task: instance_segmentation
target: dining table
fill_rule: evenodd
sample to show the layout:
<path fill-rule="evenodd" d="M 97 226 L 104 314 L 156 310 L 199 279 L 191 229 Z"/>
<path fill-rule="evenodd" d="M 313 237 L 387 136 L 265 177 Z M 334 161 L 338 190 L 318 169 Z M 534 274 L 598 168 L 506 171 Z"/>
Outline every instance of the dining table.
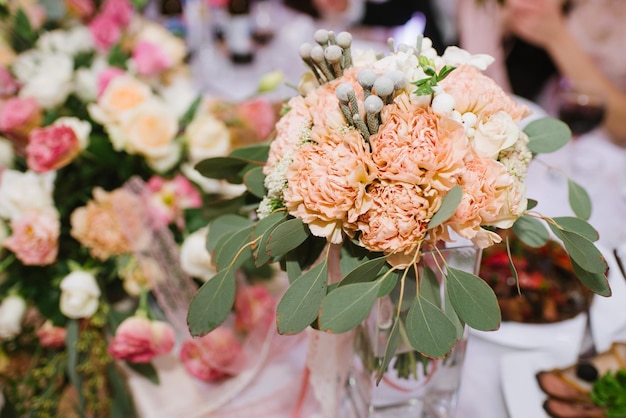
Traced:
<path fill-rule="evenodd" d="M 470 332 L 468 340 L 455 416 L 459 418 L 540 418 L 548 415 L 542 410 L 543 396 L 534 377 L 537 370 L 566 366 L 575 362 L 583 346 L 593 344 L 598 352 L 606 350 L 613 341 L 626 341 L 626 312 L 622 308 L 626 302 L 626 282 L 617 265 L 613 250 L 626 241 L 626 149 L 614 144 L 602 129 L 597 129 L 572 141 L 554 153 L 539 155 L 531 162 L 526 180 L 527 196 L 539 202 L 536 211 L 548 216 L 572 215 L 568 199 L 568 183 L 572 181 L 584 187 L 594 204 L 589 222 L 599 233 L 598 246 L 607 260 L 609 268 L 607 276 L 612 289 L 611 297 L 595 296 L 587 317 L 576 318 L 571 322 L 544 327 L 511 328 L 504 322 L 500 330 L 488 333 Z M 218 385 L 199 383 L 185 373 L 181 363 L 172 356 L 164 356 L 155 363 L 162 377 L 160 386 L 153 385 L 131 371 L 129 383 L 135 395 L 140 415 L 145 418 L 174 417 L 247 417 L 254 410 L 256 416 L 294 418 L 293 406 L 301 391 L 307 344 L 306 338 L 285 338 L 277 335 L 285 349 L 282 356 L 275 356 L 245 385 L 228 389 Z M 222 46 L 212 41 L 209 31 L 203 35 L 209 41 L 198 44 L 191 55 L 196 85 L 204 92 L 233 101 L 242 100 L 257 94 L 259 76 L 279 69 L 284 75 L 284 83 L 265 96 L 273 100 L 282 100 L 297 94 L 295 87 L 306 68 L 297 55 L 298 46 L 303 42 L 308 42 L 317 28 L 325 23 L 277 5 L 274 11 L 275 33 L 271 42 L 256 49 L 255 58 L 251 64 L 234 64 L 229 61 Z M 390 35 L 389 29 L 367 32 L 356 27 L 353 48 L 374 48 L 381 52 L 388 48 L 383 38 Z M 548 114 L 540 106 L 522 98 L 517 98 L 532 110 L 532 115 L 522 122 L 522 126 Z M 230 401 L 230 410 L 220 412 L 217 398 Z M 299 411 L 302 418 L 316 416 L 314 412 Z"/>

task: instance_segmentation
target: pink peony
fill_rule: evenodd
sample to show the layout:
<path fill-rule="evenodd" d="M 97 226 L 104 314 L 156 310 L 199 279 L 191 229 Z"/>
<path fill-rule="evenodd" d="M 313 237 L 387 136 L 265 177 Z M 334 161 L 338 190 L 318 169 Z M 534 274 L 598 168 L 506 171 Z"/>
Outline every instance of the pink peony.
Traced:
<path fill-rule="evenodd" d="M 59 169 L 71 163 L 81 150 L 79 141 L 74 131 L 71 127 L 64 125 L 51 125 L 46 127 L 34 129 L 29 136 L 29 142 L 26 148 L 26 154 L 27 164 L 30 170 L 40 173 Z"/>
<path fill-rule="evenodd" d="M 36 332 L 42 346 L 49 348 L 61 348 L 65 346 L 65 341 L 67 332 L 66 328 L 53 325 L 51 321 L 46 321 Z"/>
<path fill-rule="evenodd" d="M 19 85 L 14 79 L 10 72 L 4 67 L 0 66 L 0 97 L 7 96 L 11 96 L 15 94 L 19 89 Z"/>
<path fill-rule="evenodd" d="M 257 140 L 262 141 L 266 139 L 274 128 L 276 121 L 276 113 L 271 103 L 265 99 L 261 98 L 256 98 L 240 102 L 236 108 L 236 114 L 243 122 L 256 132 L 257 136 Z"/>
<path fill-rule="evenodd" d="M 99 15 L 89 23 L 89 29 L 97 49 L 104 52 L 108 51 L 111 47 L 119 41 L 121 37 L 121 30 L 115 21 L 105 15 Z"/>
<path fill-rule="evenodd" d="M 233 374 L 235 369 L 234 364 L 242 353 L 242 347 L 231 328 L 219 327 L 199 339 L 185 341 L 181 347 L 180 358 L 188 372 L 192 375 L 204 381 L 214 381 Z"/>
<path fill-rule="evenodd" d="M 15 97 L 7 100 L 0 109 L 0 131 L 6 135 L 19 141 L 26 142 L 31 131 L 42 123 L 42 112 L 34 98 L 21 98 Z"/>
<path fill-rule="evenodd" d="M 39 266 L 53 264 L 56 260 L 58 249 L 58 240 L 60 232 L 60 223 L 57 217 L 53 214 L 47 211 L 39 211 L 33 210 L 25 213 L 21 216 L 12 220 L 11 223 L 12 235 L 2 243 L 8 249 L 14 252 L 16 256 L 23 264 Z"/>
<path fill-rule="evenodd" d="M 126 74 L 125 70 L 115 67 L 108 67 L 99 74 L 98 77 L 97 83 L 98 97 L 100 97 L 107 87 L 111 81 L 115 78 Z"/>
<path fill-rule="evenodd" d="M 178 173 L 173 179 L 169 180 L 159 176 L 154 176 L 150 178 L 147 184 L 147 188 L 151 192 L 150 199 L 150 211 L 156 227 L 164 226 L 175 221 L 180 228 L 184 227 L 184 216 L 183 211 L 187 209 L 198 208 L 202 205 L 202 198 L 200 193 L 196 187 L 185 177 Z"/>
<path fill-rule="evenodd" d="M 120 27 L 127 26 L 130 22 L 132 18 L 134 12 L 132 4 L 127 0 L 105 0 L 105 1 L 101 8 L 101 15 L 111 20 L 112 23 Z"/>
<path fill-rule="evenodd" d="M 173 64 L 166 53 L 160 46 L 148 41 L 140 41 L 133 50 L 132 57 L 137 69 L 137 74 L 148 77 L 157 75 L 169 68 Z"/>
<path fill-rule="evenodd" d="M 238 332 L 249 332 L 258 324 L 268 325 L 271 320 L 275 304 L 274 298 L 264 286 L 256 285 L 252 286 L 239 286 L 234 303 L 236 313 L 235 326 Z"/>
<path fill-rule="evenodd" d="M 175 335 L 171 326 L 165 322 L 159 321 L 152 321 L 143 316 L 136 315 L 125 319 L 118 327 L 113 338 L 109 344 L 108 351 L 114 358 L 121 360 L 126 360 L 132 363 L 148 363 L 156 356 L 168 353 L 171 351 L 174 345 Z"/>

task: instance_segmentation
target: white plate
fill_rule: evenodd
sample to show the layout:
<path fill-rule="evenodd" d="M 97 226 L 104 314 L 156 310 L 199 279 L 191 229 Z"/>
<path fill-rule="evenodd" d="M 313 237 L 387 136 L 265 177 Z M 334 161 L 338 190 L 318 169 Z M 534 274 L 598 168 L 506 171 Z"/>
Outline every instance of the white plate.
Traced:
<path fill-rule="evenodd" d="M 537 372 L 550 369 L 567 367 L 573 363 L 570 359 L 565 359 L 557 354 L 544 352 L 533 352 L 531 353 L 519 353 L 503 356 L 500 362 L 501 368 L 501 381 L 503 393 L 510 418 L 549 418 L 543 408 L 543 403 L 547 396 L 540 388 L 535 377 Z"/>

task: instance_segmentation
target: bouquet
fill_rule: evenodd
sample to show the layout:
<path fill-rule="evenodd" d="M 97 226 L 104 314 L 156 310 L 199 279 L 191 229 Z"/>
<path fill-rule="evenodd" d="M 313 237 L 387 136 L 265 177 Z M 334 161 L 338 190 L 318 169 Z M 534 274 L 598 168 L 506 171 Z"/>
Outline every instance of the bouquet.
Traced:
<path fill-rule="evenodd" d="M 188 321 L 192 335 L 204 335 L 219 326 L 230 311 L 237 288 L 235 273 L 241 265 L 277 263 L 286 271 L 290 282 L 278 305 L 276 323 L 280 334 L 298 334 L 309 327 L 339 335 L 359 327 L 379 298 L 390 298 L 395 307 L 388 345 L 377 367 L 383 372 L 400 341 L 428 358 L 444 358 L 462 335 L 464 325 L 481 330 L 496 330 L 502 318 L 495 293 L 479 276 L 453 268 L 437 251 L 468 241 L 482 250 L 502 241 L 497 229 L 514 231 L 521 240 L 534 246 L 542 246 L 552 233 L 562 241 L 577 277 L 595 292 L 608 296 L 610 292 L 605 274 L 608 265 L 594 244 L 598 234 L 586 221 L 592 207 L 586 192 L 570 180 L 570 200 L 575 216 L 548 218 L 532 210 L 536 202 L 526 196 L 524 178 L 533 154 L 558 150 L 571 136 L 565 124 L 552 119 L 540 119 L 520 129 L 518 122 L 530 113 L 481 72 L 493 59 L 450 46 L 440 57 L 427 38 L 419 37 L 414 45 L 390 45 L 390 53 L 382 56 L 372 51 L 351 51 L 351 34 L 317 31 L 314 44 L 303 44 L 298 52 L 310 69 L 299 84 L 299 95 L 286 102 L 271 143 L 236 149 L 229 156 L 201 161 L 196 167 L 205 176 L 245 184 L 247 190 L 232 204 L 232 212 L 212 220 L 207 243 L 218 272 L 200 288 L 189 308 Z M 433 252 L 437 269 L 445 273 L 441 284 L 428 279 L 433 271 L 420 265 L 424 252 Z M 444 308 L 433 303 L 428 296 L 441 290 L 450 304 Z"/>
<path fill-rule="evenodd" d="M 198 285 L 209 276 L 213 265 L 203 246 L 208 217 L 203 208 L 210 201 L 241 192 L 234 186 L 202 177 L 193 167 L 200 160 L 228 153 L 233 146 L 263 140 L 275 121 L 275 109 L 261 96 L 238 104 L 199 95 L 191 84 L 184 41 L 137 14 L 126 0 L 52 2 L 61 9 L 47 9 L 34 1 L 0 3 L 0 275 L 0 386 L 6 400 L 5 410 L 16 416 L 134 416 L 132 399 L 124 382 L 127 366 L 156 382 L 159 376 L 150 362 L 157 356 L 172 352 L 175 345 L 190 374 L 203 380 L 214 380 L 237 371 L 238 347 L 272 307 L 273 296 L 242 280 L 234 324 L 209 338 L 192 342 L 185 325 L 186 308 Z M 207 352 L 221 358 L 208 364 L 203 359 Z M 253 267 L 256 278 L 269 274 Z"/>

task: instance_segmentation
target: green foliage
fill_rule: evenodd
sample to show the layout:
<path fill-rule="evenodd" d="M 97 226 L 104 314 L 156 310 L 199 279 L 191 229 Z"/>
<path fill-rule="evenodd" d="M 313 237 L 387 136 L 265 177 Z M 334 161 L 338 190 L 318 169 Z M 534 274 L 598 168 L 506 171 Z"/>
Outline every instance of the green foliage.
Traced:
<path fill-rule="evenodd" d="M 512 228 L 513 231 L 517 236 L 521 240 L 526 244 L 532 247 L 540 247 L 546 244 L 549 238 L 549 233 L 545 225 L 539 220 L 528 215 L 524 215 L 516 220 Z"/>
<path fill-rule="evenodd" d="M 461 320 L 471 327 L 478 330 L 487 331 L 495 330 L 499 328 L 501 317 L 499 306 L 495 294 L 489 285 L 483 280 L 477 276 L 448 266 L 446 280 L 451 301 L 454 308 Z"/>
<path fill-rule="evenodd" d="M 443 311 L 421 295 L 413 298 L 413 302 L 407 314 L 406 322 L 408 339 L 411 345 L 414 349 L 428 357 L 435 358 L 443 358 L 450 352 L 457 339 L 457 334 L 455 326 Z"/>
<path fill-rule="evenodd" d="M 435 227 L 443 223 L 447 220 L 454 214 L 460 203 L 462 199 L 462 188 L 458 185 L 456 185 L 450 189 L 445 196 L 438 211 L 435 213 L 429 222 L 428 227 L 430 229 Z"/>
<path fill-rule="evenodd" d="M 626 416 L 626 370 L 621 369 L 615 372 L 608 372 L 597 380 L 593 385 L 590 395 L 593 402 L 597 405 L 605 408 L 605 413 L 607 418 L 620 418 Z"/>
<path fill-rule="evenodd" d="M 234 303 L 236 290 L 236 284 L 234 271 L 230 268 L 219 272 L 213 277 L 202 285 L 192 301 L 189 308 L 187 316 L 187 320 L 190 332 L 193 336 L 201 336 L 206 334 L 221 325 L 230 312 Z"/>
<path fill-rule="evenodd" d="M 582 219 L 587 220 L 591 217 L 592 205 L 591 200 L 586 190 L 572 180 L 568 178 L 568 192 L 569 202 L 572 209 L 577 216 Z"/>
<path fill-rule="evenodd" d="M 456 67 L 445 65 L 437 74 L 434 62 L 430 59 L 420 54 L 419 59 L 419 65 L 428 77 L 412 82 L 417 88 L 413 93 L 416 95 L 429 95 L 434 93 L 434 87 L 455 69 Z"/>
<path fill-rule="evenodd" d="M 554 118 L 544 117 L 531 122 L 524 128 L 524 132 L 528 135 L 529 139 L 528 147 L 534 154 L 550 153 L 562 148 L 571 139 L 571 131 L 567 125 L 563 122 Z"/>

